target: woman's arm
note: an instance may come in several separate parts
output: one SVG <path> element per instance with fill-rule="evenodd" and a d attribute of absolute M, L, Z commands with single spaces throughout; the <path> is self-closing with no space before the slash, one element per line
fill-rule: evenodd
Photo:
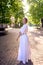
<path fill-rule="evenodd" d="M 19 38 L 22 34 L 20 31 L 19 34 L 17 38 L 18 41 Z"/>

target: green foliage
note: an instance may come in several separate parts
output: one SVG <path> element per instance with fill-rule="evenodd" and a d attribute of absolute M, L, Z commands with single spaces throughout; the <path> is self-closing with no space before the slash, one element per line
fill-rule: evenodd
<path fill-rule="evenodd" d="M 32 17 L 32 21 L 37 25 L 41 24 L 40 23 L 40 20 L 43 16 L 43 0 L 28 0 L 30 7 L 29 14 L 30 12 L 30 17 Z"/>
<path fill-rule="evenodd" d="M 10 0 L 9 5 L 10 3 L 10 10 L 11 16 L 12 14 L 15 18 L 15 23 L 19 22 L 18 21 L 18 18 L 22 20 L 23 16 L 24 18 L 23 6 L 22 1 L 20 0 Z"/>
<path fill-rule="evenodd" d="M 9 23 L 10 19 L 9 21 L 9 14 L 8 5 L 7 7 L 8 0 L 0 0 L 0 23 Z"/>
<path fill-rule="evenodd" d="M 0 23 L 10 23 L 10 17 L 13 16 L 14 16 L 15 20 L 15 23 L 19 22 L 18 21 L 18 17 L 20 22 L 20 19 L 21 21 L 24 16 L 23 7 L 22 1 L 20 0 L 0 0 Z"/>

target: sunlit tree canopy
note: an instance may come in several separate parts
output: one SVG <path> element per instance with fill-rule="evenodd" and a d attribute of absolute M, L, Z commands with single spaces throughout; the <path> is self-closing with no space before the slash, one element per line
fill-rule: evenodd
<path fill-rule="evenodd" d="M 16 23 L 19 17 L 19 21 L 20 20 L 24 17 L 23 6 L 22 1 L 20 0 L 0 0 L 0 22 L 3 23 L 8 23 L 8 21 L 9 21 L 11 16 L 14 16 Z"/>
<path fill-rule="evenodd" d="M 29 9 L 30 16 L 32 20 L 33 21 L 37 24 L 41 23 L 40 22 L 40 19 L 43 18 L 43 0 L 27 0 L 29 5 L 30 5 L 30 11 Z"/>

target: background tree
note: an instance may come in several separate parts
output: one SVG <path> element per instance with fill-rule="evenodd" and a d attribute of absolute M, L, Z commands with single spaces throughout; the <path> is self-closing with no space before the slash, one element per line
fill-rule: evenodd
<path fill-rule="evenodd" d="M 10 22 L 9 15 L 9 9 L 7 5 L 7 4 L 9 0 L 0 0 L 0 23 L 9 23 Z"/>
<path fill-rule="evenodd" d="M 18 23 L 20 20 L 20 24 L 23 17 L 24 17 L 23 6 L 22 1 L 20 0 L 0 0 L 0 22 L 3 23 L 8 23 L 9 20 L 10 22 L 10 17 L 13 16 L 14 16 L 15 20 L 15 23 Z"/>
<path fill-rule="evenodd" d="M 30 12 L 30 17 L 35 24 L 37 25 L 41 24 L 40 23 L 41 18 L 43 18 L 43 0 L 28 0 L 30 7 L 29 14 Z M 43 23 L 43 22 L 42 21 L 42 23 Z"/>
<path fill-rule="evenodd" d="M 10 4 L 11 4 L 10 10 L 14 11 L 13 12 L 13 16 L 15 17 L 15 24 L 19 22 L 20 24 L 23 17 L 24 17 L 23 6 L 22 1 L 20 0 L 10 0 Z M 19 21 L 18 22 L 18 20 L 19 20 Z"/>

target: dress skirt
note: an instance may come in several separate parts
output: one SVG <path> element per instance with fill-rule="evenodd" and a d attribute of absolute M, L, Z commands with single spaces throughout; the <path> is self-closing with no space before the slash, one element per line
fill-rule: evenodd
<path fill-rule="evenodd" d="M 29 37 L 25 34 L 21 36 L 20 39 L 20 43 L 18 52 L 18 56 L 17 60 L 21 61 L 25 62 L 24 63 L 28 61 L 29 58 L 30 60 L 30 46 L 28 38 Z"/>

